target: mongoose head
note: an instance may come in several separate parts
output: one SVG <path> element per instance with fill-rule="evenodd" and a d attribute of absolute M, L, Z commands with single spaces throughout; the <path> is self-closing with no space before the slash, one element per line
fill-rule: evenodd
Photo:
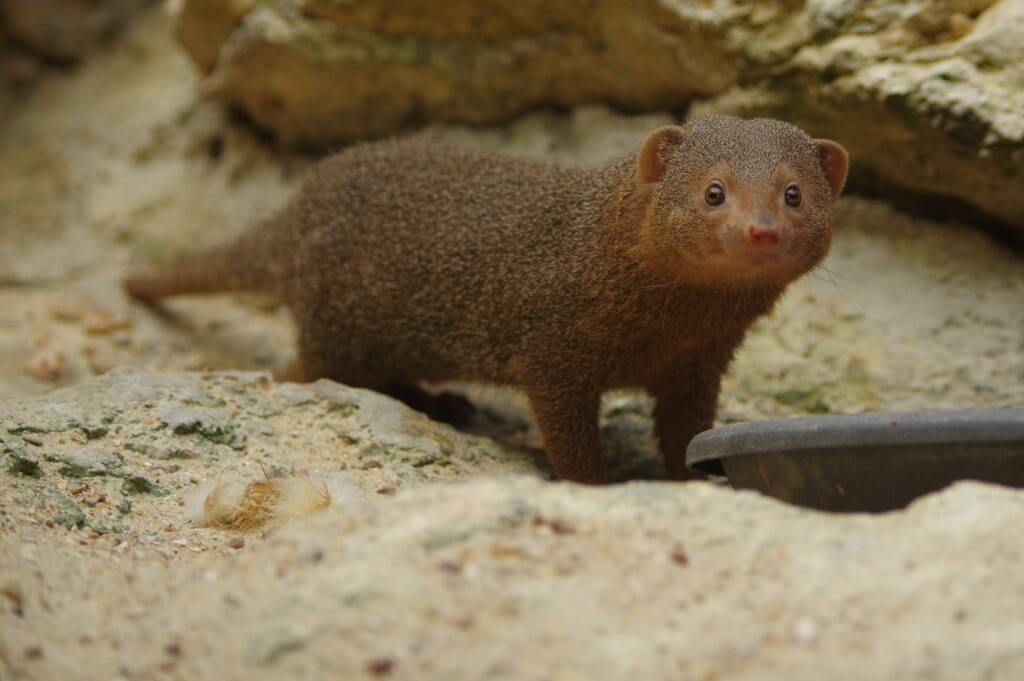
<path fill-rule="evenodd" d="M 650 189 L 650 201 L 644 221 L 642 239 L 645 260 L 679 282 L 714 284 L 788 283 L 818 265 L 831 244 L 832 208 L 845 183 L 849 158 L 844 148 L 831 140 L 813 139 L 794 125 L 771 119 L 743 119 L 727 116 L 692 119 L 683 126 L 668 126 L 656 129 L 645 138 L 637 158 L 636 177 L 639 186 Z"/>

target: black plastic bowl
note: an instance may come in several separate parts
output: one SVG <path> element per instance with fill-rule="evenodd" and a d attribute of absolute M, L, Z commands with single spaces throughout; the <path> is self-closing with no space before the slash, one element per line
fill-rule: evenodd
<path fill-rule="evenodd" d="M 1024 408 L 956 411 L 879 412 L 850 415 L 834 415 L 766 421 L 727 426 L 703 432 L 693 439 L 687 451 L 687 466 L 696 471 L 727 476 L 732 487 L 756 490 L 790 503 L 831 511 L 885 511 L 903 507 L 921 495 L 938 490 L 960 479 L 971 479 L 1024 488 Z"/>

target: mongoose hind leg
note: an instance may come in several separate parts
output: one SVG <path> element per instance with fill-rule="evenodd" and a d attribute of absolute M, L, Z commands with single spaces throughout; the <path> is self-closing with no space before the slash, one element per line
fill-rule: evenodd
<path fill-rule="evenodd" d="M 606 484 L 612 481 L 602 449 L 598 424 L 600 401 L 600 391 L 585 389 L 553 389 L 546 387 L 533 387 L 527 389 L 530 405 L 542 436 L 547 457 L 554 472 L 560 479 L 587 484 Z"/>
<path fill-rule="evenodd" d="M 348 313 L 340 299 L 334 300 L 335 308 L 330 307 L 328 298 L 321 294 L 321 288 L 309 287 L 297 300 L 289 301 L 298 331 L 295 361 L 276 373 L 282 381 L 311 382 L 321 379 L 328 379 L 353 387 L 381 390 L 393 382 L 389 365 L 380 361 L 372 340 L 357 326 L 352 327 L 335 324 L 337 318 L 348 319 Z"/>
<path fill-rule="evenodd" d="M 327 378 L 347 383 L 352 383 L 335 374 L 331 370 L 329 364 L 317 348 L 305 341 L 306 334 L 300 331 L 296 357 L 288 364 L 272 371 L 275 381 L 282 382 L 309 383 L 322 378 Z"/>
<path fill-rule="evenodd" d="M 310 377 L 306 371 L 301 360 L 297 358 L 286 365 L 281 367 L 275 368 L 272 372 L 273 379 L 278 382 L 287 382 L 302 383 L 311 382 L 316 377 Z"/>

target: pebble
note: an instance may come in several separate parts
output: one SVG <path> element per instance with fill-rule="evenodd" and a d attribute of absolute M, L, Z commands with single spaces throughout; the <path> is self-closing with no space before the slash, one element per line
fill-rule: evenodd
<path fill-rule="evenodd" d="M 383 676 L 391 673 L 395 666 L 395 661 L 388 658 L 379 658 L 371 661 L 367 665 L 367 671 L 375 676 Z"/>
<path fill-rule="evenodd" d="M 817 640 L 817 626 L 813 619 L 809 617 L 802 617 L 794 623 L 793 632 L 793 637 L 796 643 L 803 645 L 811 645 Z"/>
<path fill-rule="evenodd" d="M 41 351 L 28 360 L 24 366 L 25 370 L 36 379 L 49 382 L 57 381 L 60 377 L 65 367 L 65 360 L 63 354 L 56 350 L 50 349 L 46 349 Z"/>
<path fill-rule="evenodd" d="M 245 541 L 243 537 L 237 536 L 233 536 L 228 541 L 228 546 L 233 549 L 242 549 L 245 545 Z"/>
<path fill-rule="evenodd" d="M 680 566 L 684 566 L 688 565 L 689 561 L 688 556 L 684 550 L 680 549 L 677 549 L 671 553 L 671 558 L 674 563 Z"/>
<path fill-rule="evenodd" d="M 115 453 L 107 449 L 95 447 L 85 447 L 59 454 L 56 458 L 74 470 L 86 475 L 106 475 L 118 471 L 122 465 L 122 458 Z"/>
<path fill-rule="evenodd" d="M 71 301 L 59 301 L 52 304 L 49 309 L 50 314 L 53 319 L 64 322 L 74 322 L 80 320 L 83 314 L 79 304 Z"/>
<path fill-rule="evenodd" d="M 126 330 L 132 326 L 131 320 L 124 316 L 119 314 L 115 314 L 105 310 L 101 310 L 88 314 L 83 323 L 83 327 L 86 332 L 92 335 L 107 335 L 117 331 Z"/>
<path fill-rule="evenodd" d="M 18 583 L 13 581 L 9 581 L 4 583 L 2 587 L 0 587 L 0 594 L 8 599 L 18 607 L 22 606 L 24 602 L 24 594 L 22 589 Z"/>
<path fill-rule="evenodd" d="M 116 332 L 111 335 L 111 341 L 116 345 L 122 347 L 130 345 L 132 338 L 131 333 L 126 330 L 122 330 Z"/>

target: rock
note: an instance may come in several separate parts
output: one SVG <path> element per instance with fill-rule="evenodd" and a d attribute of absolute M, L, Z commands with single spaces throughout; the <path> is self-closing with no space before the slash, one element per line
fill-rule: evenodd
<path fill-rule="evenodd" d="M 791 508 L 755 494 L 717 489 L 706 484 L 666 485 L 643 483 L 598 489 L 511 477 L 433 487 L 326 510 L 239 553 L 208 557 L 187 580 L 145 564 L 145 579 L 134 579 L 140 605 L 123 608 L 123 592 L 98 586 L 119 583 L 133 563 L 67 555 L 59 546 L 34 545 L 32 569 L 18 550 L 0 553 L 0 568 L 19 576 L 22 590 L 34 594 L 45 587 L 39 568 L 90 577 L 60 582 L 61 606 L 44 619 L 9 618 L 13 640 L 38 640 L 46 626 L 48 647 L 60 651 L 60 663 L 89 669 L 93 678 L 139 675 L 167 661 L 167 642 L 172 640 L 195 677 L 352 678 L 391 673 L 406 678 L 667 678 L 800 678 L 808 668 L 819 678 L 853 678 L 1018 679 L 1024 671 L 1024 628 L 1016 624 L 1024 599 L 1017 585 L 1022 569 L 1018 530 L 1024 519 L 1024 492 L 964 482 L 901 511 L 877 516 L 827 514 Z M 99 624 L 119 632 L 117 652 L 103 638 L 81 646 L 75 638 Z M 39 675 L 55 671 L 57 662 L 40 661 Z"/>
<path fill-rule="evenodd" d="M 158 496 L 166 496 L 167 492 L 142 475 L 131 475 L 124 478 L 123 491 L 126 495 L 133 494 L 150 494 Z M 130 504 L 127 509 L 130 511 Z"/>
<path fill-rule="evenodd" d="M 699 11 L 668 9 L 655 2 L 549 3 L 452 2 L 400 4 L 382 0 L 354 5 L 323 0 L 255 3 L 235 0 L 188 0 L 179 17 L 179 38 L 199 65 L 211 73 L 216 90 L 287 144 L 322 146 L 382 134 L 430 120 L 484 123 L 505 120 L 528 108 L 542 104 L 566 106 L 591 101 L 609 101 L 628 109 L 656 109 L 677 105 L 696 94 L 720 93 L 737 77 L 732 57 L 717 38 L 713 21 L 703 21 Z"/>
<path fill-rule="evenodd" d="M 122 25 L 130 15 L 151 0 L 0 0 L 0 26 L 15 41 L 47 59 L 63 61 L 79 60 L 93 50 L 101 40 Z"/>
<path fill-rule="evenodd" d="M 5 451 L 10 458 L 10 463 L 8 468 L 10 472 L 35 478 L 41 474 L 40 465 L 40 457 L 33 452 L 26 449 L 21 439 L 0 433 L 0 451 Z"/>
<path fill-rule="evenodd" d="M 160 423 L 169 428 L 177 435 L 197 434 L 213 442 L 223 444 L 232 444 L 235 440 L 235 434 L 231 419 L 231 414 L 225 410 L 205 407 L 188 407 L 175 404 L 164 404 L 156 409 L 155 414 Z"/>
<path fill-rule="evenodd" d="M 61 352 L 51 349 L 47 349 L 37 353 L 25 363 L 25 370 L 38 380 L 55 382 L 60 379 L 61 374 L 65 367 L 65 359 Z"/>
<path fill-rule="evenodd" d="M 310 634 L 301 627 L 292 623 L 270 623 L 264 629 L 253 634 L 247 643 L 243 658 L 244 662 L 249 665 L 269 667 L 286 655 L 299 653 L 307 645 Z"/>
<path fill-rule="evenodd" d="M 212 406 L 216 402 L 197 375 L 191 374 L 151 372 L 129 367 L 119 367 L 92 381 L 67 390 L 66 394 L 72 394 L 93 404 L 93 408 L 106 412 L 141 407 L 151 407 L 160 402 L 173 399 L 179 402 L 200 406 Z M 57 391 L 50 396 L 62 394 Z"/>
<path fill-rule="evenodd" d="M 10 433 L 45 433 L 60 432 L 79 428 L 85 419 L 81 405 L 52 398 L 42 401 L 16 404 L 8 410 L 0 407 L 0 420 Z"/>
<path fill-rule="evenodd" d="M 275 384 L 258 372 L 160 374 L 138 370 L 119 370 L 74 387 L 52 392 L 40 398 L 0 403 L 0 465 L 15 475 L 0 475 L 0 513 L 28 519 L 59 521 L 14 501 L 8 491 L 31 484 L 32 488 L 67 489 L 85 505 L 75 506 L 85 524 L 94 529 L 126 527 L 128 531 L 165 514 L 177 515 L 188 498 L 188 485 L 227 474 L 248 482 L 266 475 L 308 472 L 335 490 L 355 488 L 363 494 L 392 493 L 435 480 L 453 480 L 486 473 L 545 474 L 535 455 L 439 424 L 383 395 L 322 380 L 313 385 Z M 79 516 L 67 507 L 59 523 L 77 525 Z M 155 463 L 173 457 L 174 463 Z"/>
<path fill-rule="evenodd" d="M 777 116 L 797 122 L 816 135 L 838 138 L 852 152 L 856 182 L 902 200 L 935 194 L 1024 230 L 1024 5 L 1017 0 L 839 2 L 831 0 L 754 2 L 739 0 L 711 4 L 644 1 L 515 3 L 456 1 L 439 6 L 378 0 L 353 4 L 327 0 L 249 2 L 244 0 L 186 0 L 178 23 L 180 40 L 210 77 L 210 87 L 286 144 L 324 147 L 408 128 L 426 121 L 501 122 L 529 108 L 603 101 L 627 110 L 680 109 L 695 100 L 694 113 L 718 111 Z"/>
<path fill-rule="evenodd" d="M 123 458 L 114 452 L 105 449 L 94 447 L 84 447 L 56 454 L 53 458 L 64 464 L 60 470 L 65 476 L 72 477 L 97 476 L 116 474 L 123 464 Z"/>
<path fill-rule="evenodd" d="M 996 678 L 1012 678 L 1024 668 L 1013 652 L 1024 642 L 1024 630 L 1006 626 L 1023 602 L 1004 589 L 1022 569 L 1014 525 L 1024 520 L 1024 493 L 966 483 L 893 516 L 832 516 L 788 508 L 758 496 L 717 490 L 704 485 L 670 486 L 637 485 L 601 490 L 508 479 L 425 490 L 360 509 L 323 513 L 305 527 L 283 532 L 242 559 L 236 570 L 181 594 L 180 603 L 221 602 L 230 590 L 242 603 L 236 611 L 211 613 L 207 625 L 226 633 L 219 650 L 225 660 L 272 664 L 277 674 L 293 674 L 307 667 L 325 675 L 352 675 L 374 658 L 394 658 L 396 667 L 423 678 L 480 677 L 499 667 L 510 678 L 535 678 L 558 668 L 589 679 L 693 677 L 763 678 L 767 669 L 783 678 L 811 664 L 822 678 L 841 678 L 854 662 L 863 678 L 895 678 L 929 669 L 938 678 L 970 677 L 982 670 Z M 287 575 L 237 581 L 265 565 L 290 565 Z M 315 546 L 324 554 L 320 562 L 298 562 L 295 557 Z M 689 559 L 682 565 L 671 556 L 676 546 L 684 546 Z M 201 634 L 192 630 L 181 645 L 198 646 Z M 570 534 L 550 531 L 555 521 L 577 530 Z M 199 667 L 215 674 L 214 659 Z M 357 640 L 344 633 L 360 627 Z M 474 624 L 459 626 L 468 613 Z M 984 559 L 985 570 L 971 569 Z"/>
<path fill-rule="evenodd" d="M 194 0 L 187 3 L 179 16 L 176 29 L 176 36 L 204 72 L 208 72 L 216 65 L 221 47 L 228 39 L 254 5 L 253 0 Z"/>
<path fill-rule="evenodd" d="M 99 438 L 106 434 L 109 422 L 113 419 L 112 412 L 97 405 L 88 410 L 83 410 L 81 403 L 74 401 L 65 401 L 62 397 L 75 394 L 61 390 L 51 392 L 47 398 L 40 400 L 31 400 L 10 405 L 0 405 L 0 426 L 12 434 L 27 433 L 57 433 L 77 430 L 90 439 Z"/>
<path fill-rule="evenodd" d="M 83 510 L 71 497 L 56 490 L 46 487 L 36 489 L 32 502 L 33 509 L 40 517 L 50 520 L 55 524 L 70 529 L 83 528 L 86 524 L 86 516 Z"/>
<path fill-rule="evenodd" d="M 354 415 L 355 420 L 372 434 L 361 450 L 364 455 L 373 456 L 387 455 L 396 450 L 400 453 L 414 452 L 420 456 L 412 464 L 420 467 L 425 459 L 436 460 L 451 453 L 453 447 L 452 436 L 445 432 L 452 430 L 411 410 L 399 401 L 372 391 L 347 387 L 331 381 L 317 381 L 313 388 L 316 393 L 329 400 L 333 412 L 342 415 Z"/>

